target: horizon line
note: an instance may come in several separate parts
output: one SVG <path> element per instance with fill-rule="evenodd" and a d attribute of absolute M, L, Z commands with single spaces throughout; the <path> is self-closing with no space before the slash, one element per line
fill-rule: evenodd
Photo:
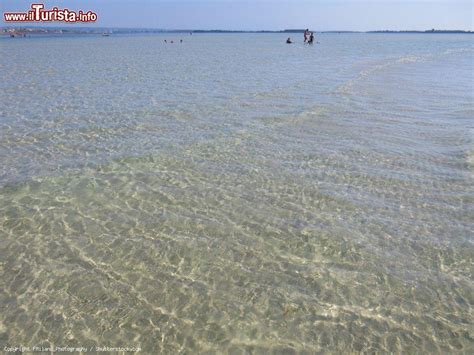
<path fill-rule="evenodd" d="M 272 33 L 299 32 L 306 30 L 301 28 L 274 29 L 270 30 L 266 29 L 253 30 L 237 29 L 172 29 L 152 27 L 125 27 L 103 26 L 90 26 L 84 25 L 71 27 L 58 25 L 59 26 L 32 25 L 16 24 L 0 25 L 0 29 L 18 28 L 29 29 L 58 29 L 71 31 L 90 30 L 126 30 L 145 31 L 168 32 L 229 32 L 253 33 L 270 32 Z M 366 30 L 310 30 L 314 32 L 324 32 L 357 33 L 380 32 L 424 32 L 428 33 L 437 32 L 460 32 L 473 33 L 474 30 L 456 29 L 440 29 L 432 28 L 430 29 L 420 30 L 408 29 L 398 30 L 388 29 Z"/>

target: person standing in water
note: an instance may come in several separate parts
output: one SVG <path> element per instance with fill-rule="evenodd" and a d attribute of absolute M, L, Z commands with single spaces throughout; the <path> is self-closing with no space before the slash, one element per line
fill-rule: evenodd
<path fill-rule="evenodd" d="M 304 32 L 304 43 L 308 43 L 307 42 L 309 39 L 309 29 L 306 29 Z"/>
<path fill-rule="evenodd" d="M 286 41 L 287 44 L 291 44 L 294 42 L 292 42 L 290 37 L 288 37 L 288 39 Z"/>
<path fill-rule="evenodd" d="M 309 41 L 308 39 L 308 44 L 313 44 L 314 40 L 314 36 L 313 32 L 310 32 Z"/>

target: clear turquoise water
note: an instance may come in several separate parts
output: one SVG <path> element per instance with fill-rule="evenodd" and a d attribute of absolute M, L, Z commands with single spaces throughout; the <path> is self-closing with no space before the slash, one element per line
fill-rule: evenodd
<path fill-rule="evenodd" d="M 146 353 L 208 352 L 311 353 L 322 351 L 341 352 L 473 353 L 473 288 L 474 44 L 472 35 L 322 34 L 315 46 L 285 45 L 286 35 L 183 35 L 184 43 L 164 44 L 165 36 L 133 36 L 0 39 L 0 321 L 0 344 L 12 346 L 136 346 Z"/>

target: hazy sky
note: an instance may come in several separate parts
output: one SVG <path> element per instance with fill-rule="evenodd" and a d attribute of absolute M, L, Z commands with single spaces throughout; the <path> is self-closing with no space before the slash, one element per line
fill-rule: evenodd
<path fill-rule="evenodd" d="M 63 0 L 51 1 L 43 1 L 48 8 L 55 6 L 78 10 L 93 10 L 99 14 L 98 26 L 111 27 L 144 27 L 174 29 L 212 29 L 275 30 L 293 28 L 310 28 L 314 30 L 377 30 L 381 29 L 400 30 L 406 29 L 421 30 L 434 28 L 439 29 L 453 29 L 474 30 L 473 0 L 326 0 L 134 0 Z M 7 11 L 28 9 L 31 3 L 37 3 L 42 1 L 8 0 L 0 0 L 0 8 L 1 12 Z"/>

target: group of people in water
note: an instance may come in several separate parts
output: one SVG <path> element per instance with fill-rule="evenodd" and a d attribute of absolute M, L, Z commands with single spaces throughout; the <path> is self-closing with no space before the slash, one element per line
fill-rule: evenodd
<path fill-rule="evenodd" d="M 176 42 L 173 40 L 171 40 L 168 42 L 167 38 L 166 40 L 165 38 L 164 43 L 171 43 L 172 44 Z M 179 43 L 183 43 L 183 39 L 181 39 L 180 38 Z M 192 36 L 193 34 L 193 32 L 190 32 L 189 35 Z"/>
<path fill-rule="evenodd" d="M 172 39 L 169 43 L 171 43 L 173 44 L 174 42 Z M 181 38 L 179 42 L 182 43 L 183 43 L 183 41 Z M 165 39 L 164 42 L 165 43 L 167 43 L 169 42 Z"/>
<path fill-rule="evenodd" d="M 311 46 L 314 42 L 314 33 L 308 29 L 307 28 L 304 32 L 304 43 L 311 44 Z M 286 41 L 287 44 L 292 44 L 293 42 L 289 36 L 288 39 Z M 164 42 L 165 43 L 174 43 L 173 39 L 169 42 L 165 39 Z M 179 43 L 183 43 L 183 40 L 181 39 L 180 38 Z M 319 43 L 318 41 L 317 43 Z M 192 36 L 192 33 L 191 34 Z"/>
<path fill-rule="evenodd" d="M 314 42 L 314 33 L 308 29 L 307 28 L 304 32 L 304 43 L 311 44 L 315 43 Z M 291 44 L 293 43 L 290 37 L 289 36 L 286 42 L 287 44 Z"/>

